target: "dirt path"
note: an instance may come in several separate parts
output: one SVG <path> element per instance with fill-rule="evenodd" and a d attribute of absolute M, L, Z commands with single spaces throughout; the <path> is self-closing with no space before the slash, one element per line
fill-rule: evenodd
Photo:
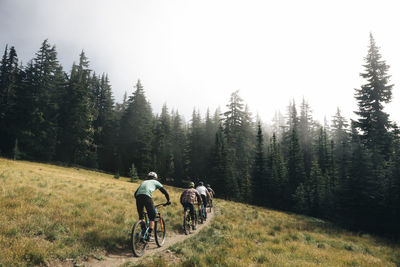
<path fill-rule="evenodd" d="M 188 235 L 183 234 L 185 233 L 168 232 L 164 246 L 160 248 L 153 242 L 149 244 L 145 252 L 145 255 L 139 258 L 135 257 L 130 250 L 126 250 L 116 253 L 112 252 L 101 256 L 101 260 L 96 259 L 91 257 L 88 261 L 83 261 L 76 263 L 72 261 L 52 263 L 48 266 L 63 267 L 83 266 L 88 267 L 117 267 L 127 262 L 138 263 L 147 259 L 152 256 L 161 254 L 165 255 L 170 252 L 168 248 L 173 245 L 186 239 L 191 237 L 199 232 L 203 228 L 210 224 L 214 216 L 214 209 L 212 209 L 212 213 L 208 213 L 208 218 L 206 222 L 202 224 L 198 224 L 197 230 Z"/>

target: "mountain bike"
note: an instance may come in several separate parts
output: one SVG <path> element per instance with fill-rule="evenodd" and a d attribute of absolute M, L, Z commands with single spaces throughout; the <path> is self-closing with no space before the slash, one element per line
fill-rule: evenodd
<path fill-rule="evenodd" d="M 141 257 L 144 253 L 146 249 L 148 244 L 149 230 L 149 224 L 150 222 L 148 217 L 147 212 L 144 212 L 144 220 L 138 220 L 134 225 L 131 232 L 131 236 L 130 243 L 132 250 L 133 254 L 137 257 Z M 155 241 L 158 246 L 159 247 L 163 246 L 165 242 L 166 230 L 166 226 L 165 221 L 162 216 L 160 212 L 158 212 L 157 207 L 164 206 L 168 206 L 165 202 L 164 204 L 159 204 L 155 206 L 156 215 L 155 220 L 154 231 Z"/>
<path fill-rule="evenodd" d="M 193 221 L 190 214 L 190 210 L 189 208 L 185 208 L 184 210 L 183 225 L 184 231 L 186 235 L 190 234 L 191 230 L 191 228 L 194 230 L 193 228 L 196 226 L 197 218 L 195 210 L 194 213 L 194 219 Z"/>

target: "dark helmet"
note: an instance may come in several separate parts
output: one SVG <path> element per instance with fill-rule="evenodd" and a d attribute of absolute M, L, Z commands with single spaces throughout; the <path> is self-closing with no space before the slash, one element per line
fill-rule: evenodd
<path fill-rule="evenodd" d="M 199 186 L 203 186 L 205 184 L 201 181 L 197 184 L 199 184 Z"/>

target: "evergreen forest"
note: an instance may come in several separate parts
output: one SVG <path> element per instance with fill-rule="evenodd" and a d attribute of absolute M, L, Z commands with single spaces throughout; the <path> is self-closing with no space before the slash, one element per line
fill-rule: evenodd
<path fill-rule="evenodd" d="M 6 46 L 0 62 L 0 156 L 10 158 L 53 163 L 97 169 L 114 174 L 117 179 L 121 174 L 135 179 L 145 177 L 149 171 L 157 171 L 162 183 L 183 187 L 190 181 L 210 183 L 219 198 L 304 214 L 329 220 L 356 231 L 371 232 L 398 239 L 400 235 L 400 131 L 383 107 L 391 101 L 393 85 L 390 81 L 389 67 L 384 60 L 371 33 L 368 48 L 360 74 L 364 82 L 353 92 L 357 103 L 354 119 L 344 117 L 339 108 L 328 123 L 321 124 L 313 118 L 312 109 L 304 98 L 299 104 L 291 100 L 284 115 L 278 111 L 271 122 L 267 123 L 254 116 L 237 91 L 233 92 L 224 108 L 202 114 L 196 108 L 187 122 L 177 109 L 169 109 L 165 103 L 160 114 L 154 113 L 145 92 L 145 85 L 139 80 L 135 83 L 132 95 L 125 94 L 121 103 L 117 103 L 113 97 L 109 75 L 96 73 L 90 68 L 89 60 L 82 50 L 79 61 L 66 70 L 58 61 L 56 47 L 45 39 L 32 59 L 25 66 L 19 61 L 16 49 L 12 46 Z"/>

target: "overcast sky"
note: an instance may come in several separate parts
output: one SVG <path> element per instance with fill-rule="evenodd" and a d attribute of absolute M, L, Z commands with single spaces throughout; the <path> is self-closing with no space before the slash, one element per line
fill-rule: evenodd
<path fill-rule="evenodd" d="M 219 106 L 224 110 L 232 92 L 238 90 L 254 115 L 258 113 L 264 122 L 270 122 L 276 109 L 285 114 L 290 100 L 294 99 L 299 104 L 303 97 L 310 103 L 315 118 L 322 122 L 325 115 L 329 120 L 338 106 L 347 118 L 356 118 L 353 113 L 357 108 L 353 90 L 365 82 L 359 77 L 369 41 L 369 33 L 372 32 L 383 58 L 390 67 L 391 82 L 395 84 L 392 103 L 385 108 L 393 120 L 400 122 L 400 23 L 399 7 L 395 1 L 256 1 L 249 0 L 173 1 L 144 1 L 20 0 L 0 0 L 0 48 L 2 52 L 6 44 L 13 45 L 24 64 L 33 57 L 44 39 L 56 45 L 59 59 L 66 71 L 70 71 L 73 62 L 78 60 L 79 53 L 83 49 L 90 60 L 91 68 L 100 74 L 104 72 L 109 75 L 116 101 L 120 102 L 125 91 L 131 94 L 137 79 L 141 80 L 155 113 L 160 112 L 163 103 L 178 110 L 189 120 L 194 107 L 198 108 L 204 114 L 208 106 L 212 112 Z"/>

